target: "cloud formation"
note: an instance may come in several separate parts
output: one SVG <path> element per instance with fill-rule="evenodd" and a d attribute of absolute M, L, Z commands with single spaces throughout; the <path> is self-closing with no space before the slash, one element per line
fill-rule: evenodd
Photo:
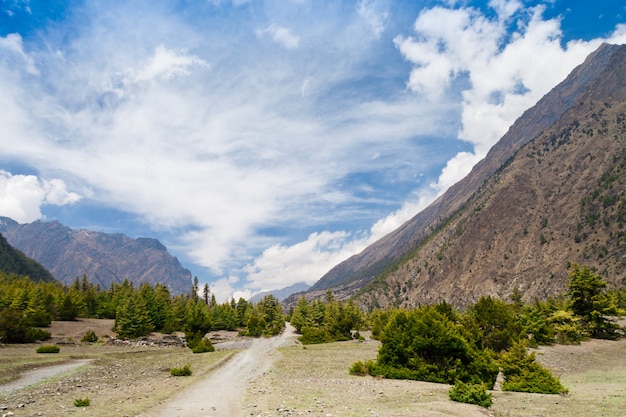
<path fill-rule="evenodd" d="M 256 33 L 258 37 L 262 37 L 265 35 L 269 35 L 273 41 L 280 45 L 286 49 L 294 49 L 298 48 L 299 41 L 299 37 L 292 34 L 291 30 L 287 28 L 273 24 L 262 30 L 257 30 Z"/>
<path fill-rule="evenodd" d="M 436 7 L 422 11 L 414 23 L 416 35 L 409 37 L 397 36 L 394 41 L 403 55 L 413 66 L 407 84 L 408 88 L 435 102 L 450 92 L 455 82 L 467 83 L 467 87 L 459 88 L 463 108 L 458 138 L 472 144 L 474 152 L 461 152 L 448 161 L 437 182 L 432 185 L 442 192 L 469 173 L 472 166 L 486 155 L 488 151 L 522 112 L 534 104 L 605 40 L 601 39 L 586 41 L 573 40 L 562 46 L 562 34 L 559 19 L 544 19 L 545 5 L 526 8 L 518 1 L 497 0 L 489 3 L 496 15 L 489 17 L 479 10 L 471 7 L 452 8 Z M 620 41 L 619 26 L 609 41 Z"/>
<path fill-rule="evenodd" d="M 13 175 L 8 172 L 0 170 L 0 207 L 2 208 L 0 215 L 12 218 L 20 223 L 28 223 L 42 218 L 41 207 L 45 205 L 54 205 L 58 206 L 74 204 L 80 200 L 81 196 L 74 192 L 68 192 L 66 185 L 61 179 L 41 180 L 33 175 Z"/>
<path fill-rule="evenodd" d="M 488 11 L 462 6 L 438 6 L 420 10 L 417 5 L 381 0 L 318 3 L 305 0 L 280 2 L 216 1 L 186 1 L 184 14 L 165 1 L 80 2 L 59 21 L 29 36 L 10 33 L 0 37 L 0 121 L 0 160 L 22 169 L 0 174 L 0 213 L 24 222 L 44 217 L 47 205 L 68 205 L 79 211 L 83 202 L 132 215 L 150 227 L 183 260 L 207 269 L 201 280 L 209 282 L 219 298 L 282 287 L 298 281 L 314 282 L 331 267 L 398 227 L 469 171 L 521 112 L 532 105 L 602 41 L 562 43 L 559 19 L 544 19 L 542 7 L 527 8 L 520 1 L 492 0 Z M 398 29 L 397 19 L 410 11 L 414 26 Z M 614 41 L 626 31 L 618 27 Z"/>

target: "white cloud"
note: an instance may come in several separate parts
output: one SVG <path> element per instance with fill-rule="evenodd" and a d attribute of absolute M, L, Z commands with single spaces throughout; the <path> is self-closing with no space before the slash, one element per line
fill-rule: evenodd
<path fill-rule="evenodd" d="M 35 175 L 13 175 L 7 171 L 0 170 L 0 215 L 12 218 L 20 223 L 28 223 L 42 218 L 41 207 L 46 204 L 59 206 L 76 203 L 81 197 L 76 193 L 72 192 L 68 192 L 65 183 L 61 180 L 57 179 L 47 180 L 39 180 Z"/>
<path fill-rule="evenodd" d="M 205 68 L 210 68 L 209 64 L 201 58 L 189 54 L 184 51 L 178 51 L 170 49 L 161 44 L 156 47 L 154 54 L 148 58 L 147 62 L 137 69 L 130 69 L 126 71 L 123 77 L 125 83 L 131 84 L 140 83 L 153 83 L 159 81 L 167 81 L 178 76 L 185 76 L 190 74 L 190 67 L 195 66 L 199 66 Z"/>
<path fill-rule="evenodd" d="M 247 274 L 246 281 L 247 287 L 261 291 L 265 291 L 283 288 L 298 282 L 314 283 L 322 276 L 336 265 L 353 255 L 362 251 L 369 245 L 396 229 L 433 201 L 437 194 L 426 189 L 417 196 L 415 201 L 405 203 L 400 209 L 379 220 L 373 225 L 368 233 L 362 236 L 354 236 L 345 231 L 312 233 L 308 236 L 307 240 L 288 246 L 278 244 L 272 246 L 267 249 L 249 265 L 244 269 Z"/>
<path fill-rule="evenodd" d="M 469 87 L 462 89 L 462 125 L 458 137 L 474 145 L 474 153 L 462 152 L 449 161 L 434 188 L 443 191 L 466 175 L 474 164 L 484 156 L 522 112 L 533 105 L 599 45 L 601 40 L 586 42 L 571 42 L 565 48 L 561 47 L 560 23 L 558 19 L 545 20 L 542 16 L 544 6 L 521 10 L 522 5 L 519 1 L 495 0 L 490 2 L 497 14 L 490 19 L 472 7 L 450 8 L 437 7 L 423 11 L 415 21 L 416 37 L 396 38 L 396 45 L 407 60 L 414 64 L 408 83 L 409 88 L 436 101 L 451 89 L 454 81 L 462 78 L 467 80 Z M 514 34 L 509 33 L 510 27 L 516 27 Z"/>
<path fill-rule="evenodd" d="M 307 240 L 291 246 L 275 245 L 265 250 L 262 255 L 255 259 L 253 264 L 245 268 L 248 283 L 250 288 L 256 288 L 264 291 L 283 288 L 296 282 L 305 282 L 312 284 L 331 268 L 356 249 L 363 248 L 363 244 L 353 241 L 348 244 L 348 236 L 346 232 L 323 232 L 310 234 Z"/>
<path fill-rule="evenodd" d="M 246 289 L 242 290 L 237 285 L 239 278 L 230 276 L 232 277 L 224 278 L 215 281 L 210 284 L 210 291 L 215 297 L 217 302 L 220 303 L 229 302 L 233 297 L 236 301 L 240 298 L 249 299 L 253 294 L 252 292 Z"/>
<path fill-rule="evenodd" d="M 274 24 L 273 24 L 264 29 L 256 31 L 257 37 L 261 37 L 268 34 L 274 42 L 280 45 L 286 49 L 294 49 L 298 48 L 300 40 L 298 36 L 292 34 L 291 30 L 287 28 Z"/>
<path fill-rule="evenodd" d="M 440 175 L 437 182 L 431 184 L 431 188 L 436 191 L 436 194 L 439 195 L 446 191 L 451 186 L 467 175 L 475 164 L 481 159 L 481 157 L 471 152 L 460 152 L 447 162 Z"/>
<path fill-rule="evenodd" d="M 374 0 L 359 0 L 356 6 L 357 12 L 370 28 L 373 36 L 375 39 L 379 39 L 382 33 L 385 29 L 386 22 L 389 16 L 389 12 L 385 9 L 381 3 Z"/>
<path fill-rule="evenodd" d="M 608 43 L 617 44 L 626 44 L 626 24 L 618 24 L 615 30 L 607 40 Z"/>
<path fill-rule="evenodd" d="M 0 48 L 10 52 L 9 56 L 2 54 L 0 50 L 0 63 L 3 58 L 8 60 L 10 64 L 13 64 L 15 56 L 19 57 L 20 64 L 24 67 L 27 72 L 33 75 L 38 75 L 39 72 L 35 65 L 34 60 L 29 55 L 24 52 L 22 39 L 20 35 L 16 33 L 12 33 L 4 37 L 0 37 Z"/>

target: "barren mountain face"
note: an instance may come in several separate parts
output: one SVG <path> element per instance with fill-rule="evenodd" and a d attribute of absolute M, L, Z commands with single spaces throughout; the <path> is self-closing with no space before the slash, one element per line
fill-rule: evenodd
<path fill-rule="evenodd" d="M 314 286 L 310 297 L 331 288 L 340 298 L 357 294 L 363 304 L 374 306 L 398 305 L 408 306 L 445 300 L 459 307 L 475 302 L 484 294 L 505 298 L 515 289 L 521 290 L 525 299 L 542 298 L 564 292 L 570 263 L 578 263 L 597 268 L 608 283 L 617 284 L 623 279 L 626 260 L 623 223 L 626 216 L 626 120 L 626 46 L 603 45 L 534 107 L 528 110 L 471 173 L 431 205 L 397 230 L 333 269 Z"/>
<path fill-rule="evenodd" d="M 109 234 L 85 230 L 74 230 L 55 221 L 47 222 L 38 221 L 27 224 L 20 224 L 8 218 L 0 218 L 0 230 L 10 244 L 28 256 L 38 261 L 58 280 L 66 284 L 72 284 L 76 279 L 86 275 L 89 281 L 108 289 L 111 283 L 121 283 L 126 279 L 138 286 L 144 283 L 154 284 L 159 283 L 167 286 L 172 294 L 186 293 L 191 290 L 191 272 L 182 267 L 178 259 L 169 254 L 166 247 L 155 239 L 145 238 L 133 239 L 121 234 Z"/>

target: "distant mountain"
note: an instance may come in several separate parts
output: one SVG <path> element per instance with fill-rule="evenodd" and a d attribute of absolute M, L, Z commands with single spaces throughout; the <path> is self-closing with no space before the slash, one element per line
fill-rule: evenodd
<path fill-rule="evenodd" d="M 251 297 L 249 301 L 254 303 L 258 302 L 268 295 L 272 295 L 280 301 L 282 301 L 291 295 L 295 293 L 299 293 L 307 290 L 311 287 L 304 282 L 300 282 L 287 287 L 281 289 L 258 293 Z"/>
<path fill-rule="evenodd" d="M 109 234 L 85 230 L 74 230 L 56 221 L 47 222 L 37 221 L 27 224 L 20 224 L 6 217 L 0 217 L 0 231 L 11 245 L 39 262 L 49 270 L 56 279 L 66 284 L 72 284 L 77 277 L 86 275 L 89 281 L 106 289 L 113 283 L 122 283 L 126 278 L 137 286 L 146 283 L 154 284 L 159 283 L 167 286 L 173 295 L 191 291 L 191 272 L 182 267 L 178 259 L 169 254 L 166 247 L 156 239 L 148 238 L 133 239 L 121 234 Z"/>
<path fill-rule="evenodd" d="M 29 276 L 33 281 L 54 282 L 55 280 L 53 276 L 40 264 L 36 261 L 26 256 L 18 250 L 12 247 L 2 235 L 0 235 L 0 271 L 8 273 L 12 273 L 25 276 Z"/>
<path fill-rule="evenodd" d="M 624 226 L 626 219 L 626 56 L 626 47 L 604 44 L 532 108 L 526 111 L 467 177 L 456 184 L 428 207 L 396 230 L 328 272 L 306 294 L 310 298 L 322 295 L 326 289 L 332 289 L 339 298 L 357 295 L 362 303 L 370 305 L 397 305 L 408 306 L 445 300 L 459 306 L 475 301 L 482 295 L 506 297 L 516 288 L 522 291 L 527 299 L 544 298 L 564 291 L 569 264 L 574 262 L 596 267 L 609 283 L 621 286 L 626 265 L 626 242 Z M 287 301 L 293 303 L 297 295 Z"/>

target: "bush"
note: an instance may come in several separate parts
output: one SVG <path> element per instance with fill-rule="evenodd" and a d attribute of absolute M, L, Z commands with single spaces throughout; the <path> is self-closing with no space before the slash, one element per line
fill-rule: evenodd
<path fill-rule="evenodd" d="M 549 322 L 554 328 L 556 343 L 567 345 L 579 344 L 584 338 L 584 333 L 580 323 L 580 318 L 574 315 L 571 311 L 557 310 L 549 317 Z"/>
<path fill-rule="evenodd" d="M 453 387 L 449 390 L 449 398 L 454 401 L 459 402 L 478 405 L 487 408 L 491 406 L 493 402 L 491 393 L 488 392 L 483 384 L 466 384 L 461 381 L 457 381 Z"/>
<path fill-rule="evenodd" d="M 94 331 L 92 330 L 88 330 L 84 335 L 81 340 L 81 342 L 92 343 L 94 343 L 98 341 L 98 337 Z"/>
<path fill-rule="evenodd" d="M 193 354 L 194 353 L 198 353 L 212 352 L 216 351 L 210 340 L 206 338 L 202 338 L 200 342 L 195 345 L 192 349 Z"/>
<path fill-rule="evenodd" d="M 306 344 L 317 344 L 330 343 L 334 341 L 333 337 L 325 327 L 307 327 L 303 329 L 302 335 L 298 339 L 301 343 Z"/>
<path fill-rule="evenodd" d="M 368 360 L 364 362 L 361 361 L 355 362 L 352 366 L 349 371 L 351 375 L 363 376 L 371 374 L 371 372 L 374 366 L 374 362 L 372 360 Z"/>
<path fill-rule="evenodd" d="M 29 327 L 25 329 L 25 334 L 24 343 L 31 343 L 37 341 L 42 341 L 47 340 L 51 338 L 51 333 L 47 331 L 40 329 L 36 327 Z"/>
<path fill-rule="evenodd" d="M 410 312 L 397 312 L 390 319 L 381 336 L 382 345 L 379 349 L 376 364 L 376 371 L 387 378 L 402 379 L 410 379 L 453 384 L 458 380 L 466 382 L 493 384 L 498 372 L 497 365 L 493 362 L 491 351 L 484 349 L 478 349 L 464 337 L 459 326 L 446 315 L 441 313 L 435 307 L 423 307 Z"/>
<path fill-rule="evenodd" d="M 187 342 L 187 346 L 191 349 L 193 353 L 198 353 L 211 352 L 216 351 L 209 339 L 204 338 L 202 332 L 188 332 L 184 335 Z"/>
<path fill-rule="evenodd" d="M 564 388 L 558 379 L 552 376 L 549 371 L 542 367 L 535 367 L 533 368 L 523 370 L 520 374 L 508 377 L 505 377 L 506 382 L 502 386 L 503 391 L 526 392 L 531 393 L 554 394 L 562 394 L 567 393 L 567 389 Z"/>
<path fill-rule="evenodd" d="M 43 345 L 39 347 L 38 347 L 36 351 L 38 353 L 59 353 L 60 349 L 59 346 L 55 345 Z"/>
<path fill-rule="evenodd" d="M 192 371 L 190 368 L 190 364 L 186 364 L 184 367 L 180 368 L 172 368 L 170 371 L 170 375 L 173 376 L 188 376 L 192 375 Z"/>
<path fill-rule="evenodd" d="M 549 394 L 561 394 L 567 392 L 558 379 L 552 376 L 550 372 L 535 360 L 535 354 L 528 354 L 524 343 L 520 342 L 514 344 L 501 358 L 502 371 L 505 377 L 505 382 L 501 388 L 505 391 L 510 391 Z"/>
<path fill-rule="evenodd" d="M 35 327 L 29 325 L 27 320 L 25 320 L 23 312 L 13 307 L 9 307 L 0 311 L 0 343 L 31 343 L 40 340 L 46 340 L 50 338 L 50 333 Z"/>
<path fill-rule="evenodd" d="M 85 407 L 90 405 L 90 399 L 86 397 L 87 398 L 81 399 L 82 398 L 76 399 L 74 401 L 74 406 L 77 407 Z"/>

